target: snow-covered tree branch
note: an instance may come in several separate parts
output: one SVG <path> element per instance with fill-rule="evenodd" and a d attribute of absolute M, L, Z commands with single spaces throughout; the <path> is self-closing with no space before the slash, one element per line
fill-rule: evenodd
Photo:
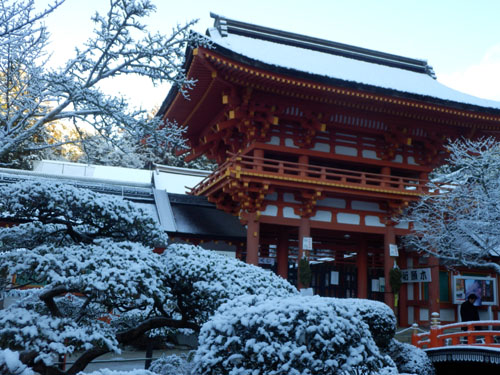
<path fill-rule="evenodd" d="M 5 185 L 0 188 L 0 220 L 17 225 L 0 229 L 0 274 L 4 283 L 0 287 L 7 292 L 25 286 L 39 286 L 24 293 L 25 297 L 0 312 L 0 347 L 20 351 L 20 360 L 38 373 L 74 374 L 84 369 L 89 361 L 109 351 L 120 352 L 120 346 L 154 328 L 169 326 L 193 328 L 190 324 L 174 319 L 170 292 L 163 280 L 162 256 L 153 252 L 153 246 L 166 246 L 167 238 L 151 215 L 141 207 L 117 197 L 108 196 L 60 183 L 55 183 L 40 179 Z M 57 362 L 60 356 L 76 352 L 84 353 L 65 373 L 58 369 Z M 125 316 L 134 311 L 134 319 L 125 323 L 117 317 Z"/>
<path fill-rule="evenodd" d="M 445 265 L 490 269 L 500 274 L 500 228 L 498 224 L 500 217 L 500 144 L 492 139 L 482 139 L 477 141 L 465 140 L 451 142 L 448 147 L 450 154 L 448 164 L 435 171 L 430 186 L 430 193 L 411 206 L 400 220 L 413 223 L 413 234 L 405 238 L 406 247 L 437 256 Z"/>
<path fill-rule="evenodd" d="M 248 294 L 267 296 L 288 296 L 297 294 L 296 289 L 286 281 L 270 272 L 191 245 L 167 245 L 167 239 L 155 220 L 146 210 L 121 198 L 100 194 L 66 184 L 39 179 L 9 184 L 0 187 L 0 221 L 16 224 L 8 228 L 0 227 L 0 290 L 12 291 L 37 286 L 22 293 L 25 297 L 0 312 L 0 348 L 18 351 L 20 361 L 39 373 L 56 374 L 75 374 L 83 370 L 90 361 L 110 351 L 119 352 L 122 346 L 130 344 L 150 331 L 160 329 L 188 329 L 197 331 L 221 304 L 237 296 Z M 57 361 L 60 356 L 77 352 L 82 353 L 73 365 L 65 371 L 58 369 Z M 161 256 L 153 251 L 153 247 L 167 247 Z"/>
<path fill-rule="evenodd" d="M 94 34 L 83 47 L 75 49 L 75 56 L 59 69 L 49 69 L 45 67 L 50 58 L 45 52 L 49 38 L 47 30 L 38 22 L 63 1 L 58 1 L 45 12 L 32 17 L 34 1 L 17 2 L 4 0 L 0 9 L 0 18 L 3 22 L 0 31 L 0 164 L 5 165 L 13 164 L 12 154 L 18 150 L 37 150 L 54 146 L 46 141 L 47 127 L 55 121 L 64 121 L 76 127 L 79 135 L 83 124 L 90 125 L 96 133 L 111 142 L 116 141 L 124 131 L 142 144 L 154 157 L 156 150 L 161 154 L 173 147 L 182 146 L 183 125 L 169 122 L 163 128 L 158 119 L 150 118 L 143 109 L 131 109 L 123 98 L 105 94 L 100 88 L 102 83 L 121 75 L 137 75 L 149 78 L 155 83 L 169 82 L 179 87 L 181 93 L 187 97 L 195 81 L 187 78 L 182 70 L 183 54 L 187 44 L 206 44 L 205 39 L 189 31 L 194 21 L 174 28 L 170 36 L 148 33 L 141 21 L 156 9 L 151 1 L 117 0 L 110 1 L 110 9 L 106 15 L 97 14 L 92 18 L 95 25 Z"/>

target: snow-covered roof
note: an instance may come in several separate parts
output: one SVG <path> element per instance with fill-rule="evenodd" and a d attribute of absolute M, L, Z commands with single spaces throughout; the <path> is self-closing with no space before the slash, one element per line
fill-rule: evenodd
<path fill-rule="evenodd" d="M 33 171 L 41 175 L 54 176 L 59 176 L 63 178 L 73 178 L 91 181 L 97 181 L 112 184 L 141 185 L 145 187 L 150 187 L 154 185 L 155 189 L 165 190 L 170 193 L 181 194 L 185 194 L 211 173 L 208 171 L 184 168 L 160 165 L 155 165 L 155 171 L 120 167 L 74 163 L 62 161 L 43 160 L 34 162 Z"/>
<path fill-rule="evenodd" d="M 160 165 L 156 165 L 155 171 L 106 166 L 90 165 L 57 161 L 49 161 L 45 160 L 35 163 L 33 171 L 0 168 L 0 184 L 17 182 L 28 179 L 49 179 L 67 183 L 81 188 L 85 188 L 98 192 L 118 196 L 133 201 L 148 211 L 158 222 L 161 228 L 171 235 L 186 236 L 193 236 L 204 239 L 220 239 L 224 238 L 240 240 L 244 239 L 246 232 L 237 217 L 216 209 L 215 205 L 208 202 L 205 197 L 186 195 L 186 186 L 193 187 L 211 172 L 206 171 Z"/>
<path fill-rule="evenodd" d="M 437 81 L 431 68 L 426 61 L 413 59 L 309 37 L 232 20 L 215 15 L 211 15 L 216 19 L 215 27 L 207 30 L 207 35 L 214 44 L 214 48 L 221 47 L 246 58 L 263 63 L 276 68 L 300 72 L 329 79 L 339 80 L 364 86 L 370 86 L 428 98 L 433 98 L 444 101 L 495 109 L 500 109 L 500 102 L 478 98 L 452 89 Z"/>

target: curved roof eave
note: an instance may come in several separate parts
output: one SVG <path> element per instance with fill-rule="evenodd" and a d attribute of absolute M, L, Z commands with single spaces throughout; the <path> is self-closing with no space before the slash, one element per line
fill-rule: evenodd
<path fill-rule="evenodd" d="M 167 110 L 169 108 L 179 91 L 179 87 L 176 85 L 172 85 L 172 86 L 163 102 L 160 107 L 155 116 L 163 117 Z M 187 45 L 185 53 L 185 60 L 183 66 L 183 71 L 188 73 L 188 71 L 193 59 L 193 51 L 196 47 L 191 45 Z"/>

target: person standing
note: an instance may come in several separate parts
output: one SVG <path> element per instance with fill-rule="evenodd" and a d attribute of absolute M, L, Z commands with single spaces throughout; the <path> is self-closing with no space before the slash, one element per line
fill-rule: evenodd
<path fill-rule="evenodd" d="M 474 303 L 477 301 L 477 297 L 474 293 L 468 294 L 468 296 L 466 301 L 462 303 L 460 310 L 461 319 L 463 322 L 472 321 L 478 321 L 480 320 L 479 316 L 479 312 L 477 308 Z M 467 327 L 462 327 L 462 331 L 467 331 Z M 480 329 L 479 327 L 475 327 L 476 330 Z"/>

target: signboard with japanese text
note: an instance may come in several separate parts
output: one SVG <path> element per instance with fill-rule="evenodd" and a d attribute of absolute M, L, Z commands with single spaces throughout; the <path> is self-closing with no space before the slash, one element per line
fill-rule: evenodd
<path fill-rule="evenodd" d="M 402 276 L 401 279 L 402 283 L 428 282 L 431 282 L 431 269 L 429 268 L 419 268 L 415 269 L 402 269 L 401 272 Z"/>

